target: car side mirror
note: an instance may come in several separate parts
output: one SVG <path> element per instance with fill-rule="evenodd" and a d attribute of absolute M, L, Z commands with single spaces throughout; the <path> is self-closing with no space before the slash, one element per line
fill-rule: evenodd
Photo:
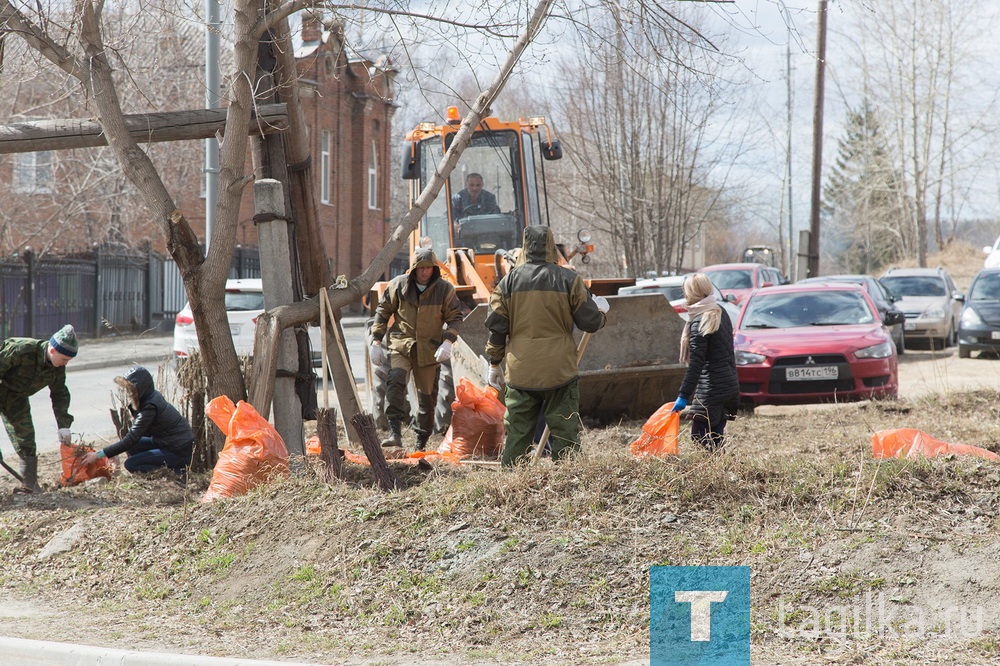
<path fill-rule="evenodd" d="M 992 246 L 984 246 L 983 249 L 983 253 L 987 255 L 991 254 L 993 249 Z"/>
<path fill-rule="evenodd" d="M 766 282 L 762 282 L 760 288 L 763 288 L 775 286 L 774 282 L 767 281 Z"/>
<path fill-rule="evenodd" d="M 899 310 L 892 309 L 887 311 L 883 323 L 888 326 L 891 326 L 905 323 L 905 314 Z"/>
<path fill-rule="evenodd" d="M 737 301 L 736 296 L 732 294 L 728 294 L 724 296 L 724 300 L 727 302 L 735 304 Z"/>
<path fill-rule="evenodd" d="M 958 292 L 954 292 L 953 297 L 957 302 L 964 303 L 965 301 L 965 295 L 962 293 Z"/>

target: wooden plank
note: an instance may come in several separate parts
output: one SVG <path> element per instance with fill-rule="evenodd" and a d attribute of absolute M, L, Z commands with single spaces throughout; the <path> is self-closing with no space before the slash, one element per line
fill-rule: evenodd
<path fill-rule="evenodd" d="M 0 154 L 5 154 L 95 147 L 108 145 L 100 123 L 92 119 L 51 119 L 0 125 Z M 126 115 L 126 126 L 134 140 L 141 143 L 205 139 L 225 130 L 226 108 Z M 256 120 L 250 127 L 250 133 L 264 135 L 284 132 L 288 127 L 286 104 L 259 105 Z"/>

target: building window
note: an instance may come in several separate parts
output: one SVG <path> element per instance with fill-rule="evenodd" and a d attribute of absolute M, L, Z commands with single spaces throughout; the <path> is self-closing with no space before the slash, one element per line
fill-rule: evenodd
<path fill-rule="evenodd" d="M 52 192 L 53 180 L 53 151 L 40 151 L 29 153 L 21 153 L 16 156 L 13 175 L 13 188 L 16 193 L 35 193 L 40 194 Z"/>
<path fill-rule="evenodd" d="M 321 134 L 321 147 L 320 151 L 321 157 L 320 161 L 321 175 L 321 202 L 328 205 L 331 201 L 331 131 L 324 130 Z"/>
<path fill-rule="evenodd" d="M 378 174 L 377 143 L 373 140 L 371 146 L 371 151 L 368 170 L 368 205 L 370 209 L 379 209 L 378 194 Z"/>

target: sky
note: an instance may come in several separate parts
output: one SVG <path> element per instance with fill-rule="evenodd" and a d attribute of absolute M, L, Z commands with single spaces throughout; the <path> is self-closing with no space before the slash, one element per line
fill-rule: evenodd
<path fill-rule="evenodd" d="M 686 11 L 694 7 L 707 16 L 711 39 L 723 53 L 733 56 L 733 76 L 743 81 L 748 94 L 730 102 L 737 112 L 731 122 L 744 123 L 752 137 L 736 160 L 735 180 L 747 183 L 740 195 L 745 215 L 764 229 L 788 228 L 787 149 L 789 134 L 787 115 L 791 103 L 791 212 L 795 238 L 800 229 L 808 228 L 812 172 L 813 116 L 818 0 L 737 0 L 726 3 L 667 2 L 662 6 Z M 397 113 L 396 122 L 406 126 L 443 112 L 444 100 L 470 88 L 474 72 L 480 86 L 488 84 L 505 53 L 503 48 L 482 49 L 474 32 L 459 38 L 444 28 L 423 26 L 419 34 L 431 42 L 430 48 L 406 54 L 432 66 L 438 78 L 424 74 L 424 84 L 446 92 L 441 97 L 424 99 L 417 95 L 403 96 L 407 106 Z M 824 175 L 828 175 L 837 151 L 837 140 L 842 136 L 848 107 L 860 104 L 855 63 L 860 48 L 852 23 L 860 16 L 873 16 L 890 0 L 833 0 L 829 1 L 824 126 Z M 1000 24 L 990 3 L 979 3 L 975 18 L 974 39 L 963 45 L 965 56 L 958 66 L 966 71 L 965 87 L 951 113 L 983 114 L 975 123 L 984 133 L 994 114 L 990 98 L 1000 87 L 993 67 L 981 67 L 977 63 L 994 61 L 1000 38 Z M 1000 219 L 1000 170 L 986 152 L 975 154 L 989 144 L 987 133 L 978 142 L 970 136 L 957 153 L 967 165 L 959 182 L 964 191 L 955 204 L 959 217 Z M 544 87 L 552 81 L 554 60 L 571 45 L 566 37 L 572 23 L 565 15 L 576 18 L 584 0 L 568 0 L 557 8 L 565 17 L 548 22 L 541 40 L 531 48 L 520 65 L 520 75 L 531 86 Z M 458 21 L 475 21 L 483 5 L 467 0 L 448 0 L 448 4 L 426 2 L 426 10 L 440 15 L 444 10 Z M 356 35 L 366 34 L 367 44 L 358 44 L 364 50 L 393 43 L 398 23 L 385 31 L 370 23 L 354 26 Z M 494 107 L 499 116 L 518 116 L 520 98 L 507 92 Z M 912 0 L 910 6 L 922 12 L 939 0 Z M 787 79 L 790 73 L 792 88 L 789 102 Z M 720 136 L 732 130 L 728 127 L 719 127 Z M 958 9 L 965 5 L 958 0 L 951 0 Z"/>

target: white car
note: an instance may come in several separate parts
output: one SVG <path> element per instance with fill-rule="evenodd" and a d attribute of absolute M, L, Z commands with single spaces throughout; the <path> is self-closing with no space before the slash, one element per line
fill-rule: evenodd
<path fill-rule="evenodd" d="M 687 276 L 681 275 L 637 280 L 635 285 L 619 289 L 618 295 L 633 295 L 659 293 L 664 295 L 684 322 L 688 320 L 687 304 L 683 289 L 683 284 Z M 736 321 L 739 315 L 740 307 L 734 304 L 732 297 L 724 297 L 717 287 L 713 286 L 714 296 L 728 315 L 735 329 Z"/>
<path fill-rule="evenodd" d="M 256 319 L 264 312 L 264 301 L 261 278 L 227 280 L 225 291 L 225 307 L 235 348 L 238 355 L 251 356 L 253 351 Z M 192 352 L 198 350 L 199 345 L 190 304 L 186 303 L 175 319 L 173 350 L 178 359 L 185 358 Z M 312 350 L 313 364 L 318 367 L 321 355 L 320 342 L 320 331 L 318 327 L 308 327 Z"/>
<path fill-rule="evenodd" d="M 986 256 L 983 267 L 987 269 L 992 268 L 1000 268 L 1000 238 L 999 236 L 992 246 L 984 246 L 983 251 Z"/>

